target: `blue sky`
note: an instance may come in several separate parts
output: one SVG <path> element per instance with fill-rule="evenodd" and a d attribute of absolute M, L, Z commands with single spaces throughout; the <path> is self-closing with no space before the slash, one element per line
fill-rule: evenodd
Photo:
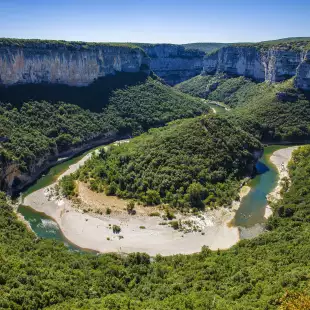
<path fill-rule="evenodd" d="M 108 42 L 151 42 L 158 43 L 162 42 L 175 43 L 202 42 L 243 42 L 258 41 L 297 36 L 310 36 L 310 0 L 259 0 L 186 0 L 80 0 L 0 0 L 0 37 L 55 39 Z"/>

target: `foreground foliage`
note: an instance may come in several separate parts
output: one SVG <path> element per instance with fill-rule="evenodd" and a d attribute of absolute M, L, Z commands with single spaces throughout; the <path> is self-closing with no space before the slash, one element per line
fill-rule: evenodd
<path fill-rule="evenodd" d="M 114 254 L 104 255 L 83 254 L 71 252 L 56 241 L 38 239 L 33 233 L 28 232 L 23 224 L 18 221 L 12 210 L 1 197 L 0 204 L 0 309 L 7 309 L 107 309 L 111 310 L 122 309 L 188 309 L 245 310 L 306 309 L 302 307 L 309 304 L 308 296 L 310 271 L 310 242 L 309 213 L 310 197 L 308 184 L 310 180 L 310 147 L 306 146 L 295 152 L 293 161 L 290 166 L 292 185 L 283 198 L 275 207 L 275 213 L 269 222 L 269 231 L 252 240 L 243 240 L 229 250 L 213 252 L 204 246 L 200 253 L 189 255 L 178 255 L 167 257 L 156 256 L 152 262 L 146 254 L 131 254 L 125 257 Z M 290 208 L 295 212 L 282 212 Z"/>
<path fill-rule="evenodd" d="M 224 118 L 214 115 L 209 115 L 198 118 L 172 122 L 168 126 L 158 129 L 153 129 L 127 143 L 109 148 L 106 152 L 103 148 L 100 155 L 91 159 L 77 172 L 76 177 L 83 181 L 89 182 L 91 189 L 99 191 L 105 190 L 108 195 L 117 195 L 124 198 L 135 198 L 148 205 L 155 205 L 161 203 L 166 203 L 179 208 L 204 208 L 204 206 L 228 205 L 232 200 L 236 198 L 241 179 L 250 173 L 255 161 L 254 153 L 260 151 L 262 147 L 258 141 Z"/>

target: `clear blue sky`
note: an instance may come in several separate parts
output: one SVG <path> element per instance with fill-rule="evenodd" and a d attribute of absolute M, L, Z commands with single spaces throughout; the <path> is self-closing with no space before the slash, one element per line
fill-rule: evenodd
<path fill-rule="evenodd" d="M 108 42 L 160 42 L 177 43 L 200 42 L 243 42 L 267 40 L 295 36 L 310 36 L 310 0 L 195 0 L 73 0 L 0 0 L 0 37 L 55 39 Z"/>

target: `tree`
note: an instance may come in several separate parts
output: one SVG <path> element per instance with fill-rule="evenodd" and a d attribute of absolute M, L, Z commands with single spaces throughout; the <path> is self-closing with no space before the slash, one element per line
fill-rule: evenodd
<path fill-rule="evenodd" d="M 128 214 L 134 214 L 134 212 L 135 202 L 132 200 L 131 200 L 127 203 L 127 207 L 126 207 Z"/>
<path fill-rule="evenodd" d="M 150 189 L 149 188 L 146 192 L 145 200 L 148 205 L 156 205 L 160 203 L 160 195 L 158 191 Z"/>
<path fill-rule="evenodd" d="M 203 205 L 203 201 L 205 197 L 206 191 L 204 187 L 199 183 L 195 183 L 197 182 L 193 183 L 188 187 L 187 192 L 190 205 L 194 208 L 203 208 L 204 204 Z"/>

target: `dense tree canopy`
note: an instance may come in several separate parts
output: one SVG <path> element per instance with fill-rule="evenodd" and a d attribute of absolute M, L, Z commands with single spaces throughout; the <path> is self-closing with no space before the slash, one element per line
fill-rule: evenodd
<path fill-rule="evenodd" d="M 87 143 L 92 140 L 100 138 L 109 132 L 120 135 L 129 135 L 141 133 L 151 127 L 160 126 L 174 119 L 194 116 L 209 110 L 207 105 L 200 100 L 177 91 L 149 77 L 145 82 L 119 90 L 114 91 L 110 97 L 109 105 L 100 113 L 95 113 L 72 104 L 61 102 L 52 104 L 45 101 L 39 102 L 34 101 L 25 103 L 18 109 L 9 104 L 0 104 L 0 141 L 1 145 L 0 152 L 0 173 L 8 163 L 15 162 L 22 172 L 29 172 L 36 163 L 44 161 L 63 152 Z"/>
<path fill-rule="evenodd" d="M 265 82 L 261 83 L 256 83 L 243 77 L 228 78 L 226 75 L 217 75 L 213 76 L 198 76 L 179 84 L 175 87 L 180 90 L 195 96 L 223 102 L 233 108 L 227 116 L 238 124 L 245 130 L 253 134 L 260 139 L 264 141 L 292 141 L 297 142 L 309 140 L 310 136 L 310 102 L 307 95 L 294 88 L 292 79 L 281 83 L 271 84 Z"/>
<path fill-rule="evenodd" d="M 292 186 L 284 193 L 284 197 L 274 206 L 275 212 L 267 224 L 270 230 L 251 240 L 243 240 L 229 250 L 213 252 L 204 246 L 200 253 L 189 255 L 178 255 L 165 257 L 157 256 L 152 260 L 145 254 L 131 254 L 125 257 L 114 254 L 98 255 L 72 252 L 56 241 L 42 240 L 27 230 L 23 224 L 18 221 L 12 210 L 6 203 L 3 195 L 0 200 L 0 309 L 25 309 L 29 310 L 46 308 L 51 309 L 107 309 L 111 310 L 122 309 L 209 309 L 250 310 L 265 309 L 270 310 L 279 309 L 281 303 L 284 310 L 305 309 L 301 306 L 309 304 L 309 298 L 305 292 L 309 287 L 310 263 L 310 245 L 309 212 L 310 197 L 307 185 L 310 181 L 310 147 L 306 146 L 295 152 L 290 168 Z M 290 208 L 294 212 L 285 212 Z"/>
<path fill-rule="evenodd" d="M 106 151 L 102 150 L 100 156 L 94 157 L 83 166 L 76 174 L 81 180 L 89 182 L 92 189 L 100 191 L 106 190 L 107 194 L 115 194 L 121 197 L 137 199 L 148 205 L 155 205 L 161 203 L 168 203 L 175 207 L 190 207 L 201 208 L 205 205 L 212 206 L 230 203 L 232 199 L 236 198 L 240 180 L 250 173 L 255 161 L 254 152 L 262 150 L 259 142 L 251 136 L 222 117 L 210 114 L 206 116 L 174 122 L 165 127 L 151 130 L 147 133 L 135 138 L 131 142 L 112 147 Z"/>

